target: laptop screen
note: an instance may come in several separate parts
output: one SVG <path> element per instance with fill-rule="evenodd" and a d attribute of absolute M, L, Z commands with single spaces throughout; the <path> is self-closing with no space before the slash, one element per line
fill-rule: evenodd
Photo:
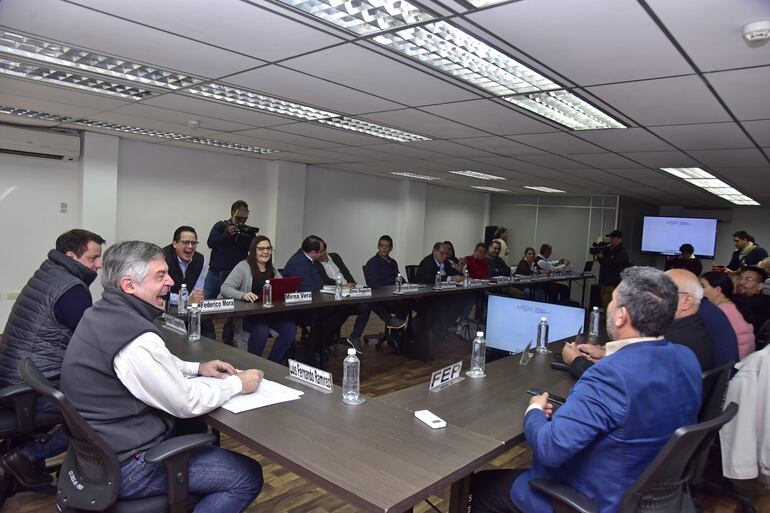
<path fill-rule="evenodd" d="M 505 296 L 489 295 L 488 300 L 488 305 L 486 331 L 486 342 L 489 347 L 513 353 L 520 353 L 531 340 L 535 347 L 537 327 L 541 317 L 547 317 L 549 324 L 549 341 L 554 341 L 569 337 L 574 337 L 584 326 L 585 311 L 581 308 L 517 299 Z"/>

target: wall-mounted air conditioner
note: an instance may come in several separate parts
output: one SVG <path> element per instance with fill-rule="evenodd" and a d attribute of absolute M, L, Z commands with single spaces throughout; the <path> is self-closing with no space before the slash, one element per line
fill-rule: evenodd
<path fill-rule="evenodd" d="M 62 160 L 77 160 L 80 155 L 80 136 L 76 133 L 47 129 L 34 129 L 0 125 L 0 153 L 4 153 Z"/>

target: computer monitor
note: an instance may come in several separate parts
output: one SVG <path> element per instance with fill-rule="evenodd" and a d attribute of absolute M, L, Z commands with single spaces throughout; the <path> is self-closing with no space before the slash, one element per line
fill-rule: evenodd
<path fill-rule="evenodd" d="M 581 308 L 512 298 L 507 296 L 489 295 L 488 300 L 486 335 L 487 346 L 511 353 L 521 353 L 531 340 L 534 348 L 536 341 L 537 327 L 541 317 L 547 317 L 549 324 L 549 341 L 554 341 L 569 337 L 573 337 L 584 327 L 585 310 Z"/>

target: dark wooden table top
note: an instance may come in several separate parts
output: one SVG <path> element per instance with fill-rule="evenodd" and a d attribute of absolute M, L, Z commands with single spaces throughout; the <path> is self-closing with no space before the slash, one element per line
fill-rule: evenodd
<path fill-rule="evenodd" d="M 499 441 L 450 424 L 446 428 L 433 430 L 416 419 L 412 412 L 377 399 L 369 398 L 364 405 L 350 406 L 342 403 L 338 386 L 332 394 L 325 394 L 287 379 L 288 369 L 240 350 L 206 339 L 194 343 L 186 342 L 181 335 L 163 329 L 168 348 L 177 356 L 187 361 L 205 361 L 216 358 L 228 361 L 239 368 L 261 368 L 265 373 L 265 378 L 305 392 L 301 399 L 236 414 L 220 408 L 204 417 L 211 426 L 364 510 L 385 513 L 406 511 L 420 501 L 461 479 L 504 450 L 503 444 Z"/>
<path fill-rule="evenodd" d="M 436 392 L 428 391 L 428 382 L 378 397 L 382 400 L 412 411 L 427 409 L 449 423 L 489 437 L 511 446 L 523 441 L 523 418 L 531 396 L 526 392 L 530 388 L 536 388 L 565 397 L 575 380 L 567 372 L 550 368 L 552 359 L 551 354 L 543 355 L 534 353 L 526 366 L 519 365 L 520 355 L 509 356 L 487 364 L 486 377 L 475 379 L 466 377 L 463 381 Z M 560 351 L 562 343 L 550 344 L 551 350 Z"/>

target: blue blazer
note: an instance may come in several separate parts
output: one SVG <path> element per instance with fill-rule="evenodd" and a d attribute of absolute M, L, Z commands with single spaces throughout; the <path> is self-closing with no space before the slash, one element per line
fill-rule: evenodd
<path fill-rule="evenodd" d="M 304 252 L 300 249 L 290 258 L 284 267 L 282 273 L 283 277 L 300 276 L 303 278 L 298 289 L 300 292 L 315 291 L 321 290 L 323 285 L 321 277 L 310 259 L 306 256 Z"/>
<path fill-rule="evenodd" d="M 511 490 L 511 499 L 523 513 L 539 513 L 554 512 L 550 500 L 529 486 L 530 479 L 549 479 L 564 483 L 593 500 L 601 513 L 617 512 L 624 493 L 653 459 L 678 427 L 695 423 L 700 403 L 702 383 L 700 366 L 692 350 L 684 346 L 663 341 L 649 341 L 631 344 L 606 357 L 586 371 L 574 386 L 566 403 L 558 409 L 549 422 L 541 410 L 531 410 L 524 419 L 525 436 L 533 452 L 533 467 L 516 479 Z"/>

